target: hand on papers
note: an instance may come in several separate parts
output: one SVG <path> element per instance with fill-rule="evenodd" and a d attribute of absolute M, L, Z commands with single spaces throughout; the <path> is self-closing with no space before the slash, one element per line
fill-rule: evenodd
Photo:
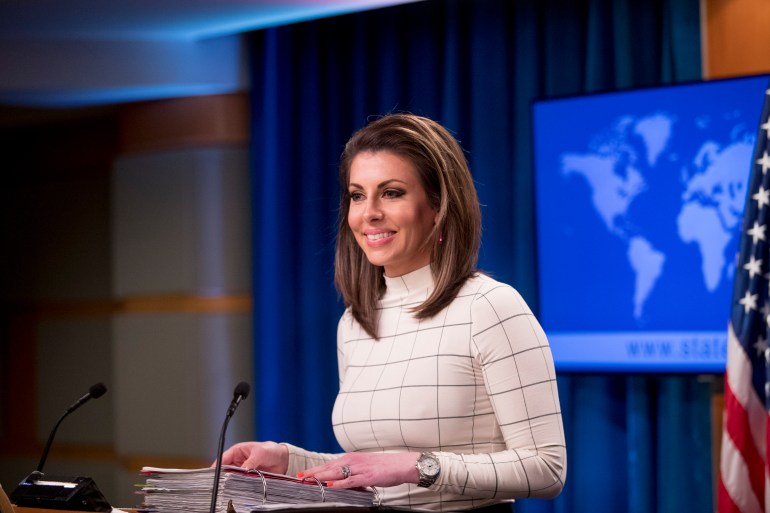
<path fill-rule="evenodd" d="M 222 465 L 234 465 L 242 468 L 263 470 L 269 472 L 280 474 L 285 474 L 288 467 L 288 450 L 286 446 L 272 442 L 242 442 L 234 445 L 223 453 L 222 460 Z"/>
<path fill-rule="evenodd" d="M 313 467 L 299 473 L 297 477 L 302 478 L 314 477 L 330 486 L 337 488 L 347 488 L 377 486 L 384 487 L 399 485 L 405 483 L 419 483 L 419 475 L 416 468 L 416 462 L 421 453 L 356 453 L 347 453 L 341 457 L 319 466 Z M 351 475 L 344 479 L 343 469 L 346 465 L 349 469 Z"/>

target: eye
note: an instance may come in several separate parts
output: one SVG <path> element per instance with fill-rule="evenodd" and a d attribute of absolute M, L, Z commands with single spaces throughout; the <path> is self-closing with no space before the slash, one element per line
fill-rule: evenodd
<path fill-rule="evenodd" d="M 398 198 L 404 195 L 404 191 L 396 189 L 386 189 L 383 193 L 383 197 L 386 198 L 393 199 Z"/>
<path fill-rule="evenodd" d="M 361 201 L 364 197 L 362 193 L 359 191 L 350 191 L 349 194 L 350 200 L 353 202 Z"/>

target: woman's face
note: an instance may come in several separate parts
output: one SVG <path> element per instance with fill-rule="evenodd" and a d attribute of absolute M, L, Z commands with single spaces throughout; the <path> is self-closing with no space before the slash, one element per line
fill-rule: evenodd
<path fill-rule="evenodd" d="M 429 204 L 427 196 L 414 166 L 409 160 L 389 151 L 361 152 L 353 158 L 350 169 L 348 188 L 350 199 L 348 223 L 357 241 L 371 264 L 384 267 L 385 274 L 390 277 L 400 276 L 415 270 L 430 263 L 431 245 L 427 240 L 436 221 L 437 213 Z"/>

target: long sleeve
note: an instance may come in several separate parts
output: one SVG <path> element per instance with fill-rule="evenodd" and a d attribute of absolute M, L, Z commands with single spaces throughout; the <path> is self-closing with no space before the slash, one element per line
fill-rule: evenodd
<path fill-rule="evenodd" d="M 293 476 L 298 472 L 324 463 L 342 456 L 342 454 L 332 453 L 324 453 L 309 451 L 300 447 L 287 443 L 282 443 L 289 449 L 289 462 L 286 474 Z"/>
<path fill-rule="evenodd" d="M 500 498 L 534 497 L 551 498 L 560 493 L 566 476 L 566 451 L 553 361 L 545 334 L 530 310 L 516 291 L 506 285 L 500 285 L 475 297 L 471 304 L 472 336 L 473 357 L 479 362 L 484 381 L 505 446 L 505 450 L 471 455 L 441 452 L 442 474 L 436 485 L 437 489 L 458 493 Z"/>

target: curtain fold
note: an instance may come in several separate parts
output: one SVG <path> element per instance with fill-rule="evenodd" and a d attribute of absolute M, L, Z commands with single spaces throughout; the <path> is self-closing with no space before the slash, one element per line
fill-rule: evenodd
<path fill-rule="evenodd" d="M 628 0 L 429 0 L 411 4 L 262 30 L 251 34 L 255 363 L 258 439 L 286 441 L 319 451 L 337 451 L 329 418 L 337 386 L 335 340 L 337 319 L 344 309 L 333 287 L 333 261 L 338 202 L 337 164 L 344 142 L 373 115 L 405 110 L 430 117 L 449 127 L 465 148 L 482 204 L 484 230 L 479 267 L 517 288 L 536 312 L 537 300 L 530 105 L 536 99 L 700 79 L 699 0 L 659 0 L 651 2 Z M 554 501 L 518 500 L 517 511 L 591 512 L 711 511 L 710 380 L 692 376 L 560 374 L 559 383 L 568 447 L 569 469 L 565 492 Z"/>

